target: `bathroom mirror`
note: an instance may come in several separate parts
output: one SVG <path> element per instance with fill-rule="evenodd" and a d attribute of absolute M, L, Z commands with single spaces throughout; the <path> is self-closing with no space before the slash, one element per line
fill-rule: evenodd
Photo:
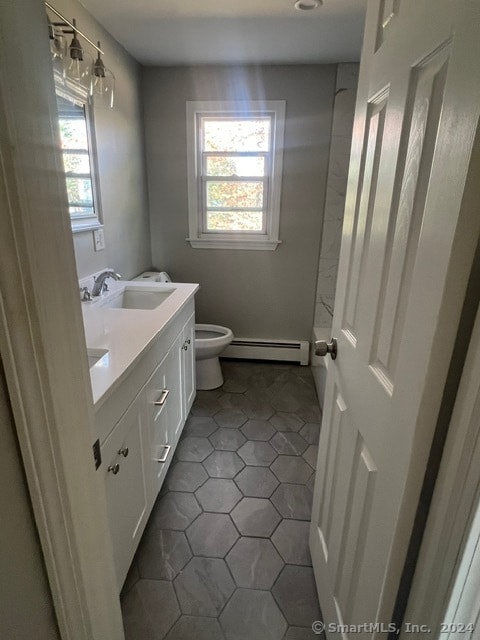
<path fill-rule="evenodd" d="M 64 167 L 69 210 L 73 232 L 83 231 L 101 227 L 100 201 L 96 177 L 98 173 L 96 161 L 93 115 L 89 106 L 87 96 L 76 90 L 56 85 L 56 96 L 61 147 Z"/>

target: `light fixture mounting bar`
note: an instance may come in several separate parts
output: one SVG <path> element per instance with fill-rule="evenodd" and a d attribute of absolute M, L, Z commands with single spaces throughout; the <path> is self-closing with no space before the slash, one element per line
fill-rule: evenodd
<path fill-rule="evenodd" d="M 68 26 L 85 40 L 101 54 L 104 55 L 103 51 L 79 29 L 75 26 L 68 20 L 57 10 L 48 2 L 45 1 L 45 6 L 58 17 Z"/>

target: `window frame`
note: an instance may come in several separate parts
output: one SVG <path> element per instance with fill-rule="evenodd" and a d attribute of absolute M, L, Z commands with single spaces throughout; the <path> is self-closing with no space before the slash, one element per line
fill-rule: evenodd
<path fill-rule="evenodd" d="M 275 250 L 280 243 L 279 230 L 286 101 L 186 101 L 187 128 L 188 207 L 189 211 L 189 236 L 187 240 L 193 248 Z M 207 230 L 206 190 L 205 185 L 214 178 L 205 176 L 204 165 L 207 155 L 228 156 L 229 153 L 233 156 L 252 155 L 266 157 L 266 175 L 257 179 L 267 185 L 264 194 L 266 202 L 262 208 L 264 215 L 262 231 L 239 231 Z M 267 118 L 271 120 L 271 150 L 265 152 L 204 152 L 202 148 L 203 119 Z M 254 176 L 246 178 L 246 181 L 257 181 Z M 237 177 L 240 182 L 245 177 Z"/>
<path fill-rule="evenodd" d="M 57 96 L 75 103 L 83 108 L 85 116 L 88 150 L 90 169 L 90 176 L 92 195 L 94 213 L 75 216 L 70 215 L 70 204 L 67 193 L 67 203 L 72 232 L 75 233 L 98 229 L 103 227 L 103 220 L 99 184 L 99 178 L 96 143 L 94 117 L 92 105 L 90 103 L 88 93 L 84 88 L 62 78 L 61 80 L 55 75 L 55 91 Z M 64 170 L 65 182 L 65 188 L 67 189 L 66 181 L 68 176 Z M 60 114 L 57 106 L 57 122 L 60 118 Z M 61 146 L 60 151 L 63 160 L 64 152 Z"/>

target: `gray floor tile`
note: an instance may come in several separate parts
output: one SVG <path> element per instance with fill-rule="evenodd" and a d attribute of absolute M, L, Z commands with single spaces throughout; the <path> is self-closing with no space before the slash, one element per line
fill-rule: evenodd
<path fill-rule="evenodd" d="M 209 437 L 218 427 L 217 423 L 210 417 L 203 417 L 190 415 L 186 422 L 183 432 L 183 436 Z"/>
<path fill-rule="evenodd" d="M 279 431 L 292 431 L 297 432 L 301 429 L 304 424 L 304 422 L 300 417 L 292 413 L 278 412 L 270 418 L 270 421 L 275 428 Z"/>
<path fill-rule="evenodd" d="M 317 400 L 316 402 L 302 406 L 296 410 L 296 414 L 303 420 L 307 423 L 314 422 L 321 423 L 322 415 L 320 408 Z"/>
<path fill-rule="evenodd" d="M 245 405 L 244 410 L 246 414 L 250 419 L 263 420 L 267 420 L 272 417 L 275 411 L 271 404 L 266 401 L 256 401 L 249 398 L 249 402 Z"/>
<path fill-rule="evenodd" d="M 285 394 L 283 390 L 281 394 L 273 396 L 271 402 L 272 407 L 277 411 L 282 412 L 286 412 L 295 413 L 301 406 L 296 395 L 292 394 Z"/>
<path fill-rule="evenodd" d="M 219 399 L 214 398 L 202 397 L 198 397 L 194 402 L 191 411 L 192 415 L 196 416 L 205 417 L 212 417 L 221 409 L 221 405 L 219 403 Z"/>
<path fill-rule="evenodd" d="M 275 475 L 267 467 L 257 467 L 247 466 L 236 476 L 235 481 L 245 497 L 250 497 L 269 498 L 279 484 L 279 482 Z"/>
<path fill-rule="evenodd" d="M 266 420 L 255 420 L 249 419 L 240 429 L 249 440 L 268 441 L 276 432 L 272 425 Z"/>
<path fill-rule="evenodd" d="M 121 597 L 127 594 L 140 578 L 137 565 L 135 559 L 134 559 L 127 574 L 126 578 L 121 591 Z"/>
<path fill-rule="evenodd" d="M 193 462 L 176 462 L 169 470 L 166 479 L 167 485 L 170 491 L 188 492 L 192 492 L 199 488 L 208 478 L 207 474 L 201 463 Z"/>
<path fill-rule="evenodd" d="M 182 616 L 167 635 L 164 640 L 226 640 L 223 632 L 218 622 L 215 618 L 211 618 L 194 616 Z"/>
<path fill-rule="evenodd" d="M 280 515 L 269 500 L 257 498 L 243 498 L 231 513 L 231 516 L 237 528 L 242 535 L 256 537 L 270 537 L 281 519 Z"/>
<path fill-rule="evenodd" d="M 218 401 L 219 405 L 224 409 L 233 409 L 242 410 L 249 402 L 247 398 L 244 394 L 232 393 L 225 393 Z"/>
<path fill-rule="evenodd" d="M 279 480 L 284 483 L 299 484 L 305 485 L 312 473 L 312 469 L 308 463 L 300 457 L 296 456 L 279 456 L 270 467 Z"/>
<path fill-rule="evenodd" d="M 138 567 L 140 578 L 151 579 L 173 580 L 176 576 L 192 557 L 191 551 L 184 533 L 179 531 L 161 530 L 154 526 L 149 526 L 143 536 L 136 555 L 136 563 Z"/>
<path fill-rule="evenodd" d="M 295 627 L 291 626 L 287 631 L 283 639 L 284 640 L 326 640 L 325 632 L 319 633 L 314 633 L 312 628 Z"/>
<path fill-rule="evenodd" d="M 177 459 L 181 461 L 200 462 L 204 460 L 213 450 L 213 448 L 208 439 L 203 437 L 189 436 L 182 439 L 178 444 L 175 455 Z"/>
<path fill-rule="evenodd" d="M 278 454 L 277 453 L 268 442 L 253 441 L 249 440 L 237 451 L 246 464 L 253 466 L 269 466 L 274 461 Z"/>
<path fill-rule="evenodd" d="M 216 478 L 233 478 L 245 466 L 243 462 L 235 452 L 225 451 L 215 451 L 206 458 L 203 464 L 209 475 Z"/>
<path fill-rule="evenodd" d="M 154 522 L 156 527 L 163 529 L 182 530 L 186 529 L 201 512 L 201 509 L 194 495 L 190 493 L 173 492 L 169 492 L 156 503 L 153 509 L 151 518 Z"/>
<path fill-rule="evenodd" d="M 314 636 L 310 626 L 317 614 L 307 542 L 315 473 L 310 467 L 320 428 L 320 415 L 312 375 L 308 368 L 287 364 L 222 360 L 225 384 L 222 389 L 198 392 L 176 453 L 176 459 L 167 476 L 122 591 L 122 605 L 126 616 L 127 640 L 302 640 Z M 271 465 L 283 480 L 282 484 L 270 468 L 261 465 Z M 284 562 L 295 572 L 285 573 Z M 280 603 L 290 618 L 286 621 Z"/>
<path fill-rule="evenodd" d="M 218 616 L 235 589 L 235 585 L 228 569 L 224 561 L 219 559 L 194 557 L 174 581 L 175 589 L 181 609 L 184 614 L 213 617 Z"/>
<path fill-rule="evenodd" d="M 186 534 L 194 555 L 210 557 L 223 558 L 235 543 L 239 536 L 229 516 L 225 514 L 207 513 L 202 513 L 190 526 L 186 531 Z"/>
<path fill-rule="evenodd" d="M 311 445 L 317 445 L 319 440 L 320 427 L 320 423 L 310 422 L 304 425 L 300 431 L 300 435 Z"/>
<path fill-rule="evenodd" d="M 270 443 L 280 455 L 300 455 L 308 448 L 308 444 L 298 433 L 292 432 L 277 432 L 275 436 L 271 439 Z"/>
<path fill-rule="evenodd" d="M 277 528 L 271 538 L 273 543 L 286 563 L 298 565 L 311 566 L 311 560 L 308 542 L 310 527 L 310 523 L 307 521 L 292 520 L 284 519 Z"/>
<path fill-rule="evenodd" d="M 214 418 L 217 423 L 220 427 L 231 428 L 237 428 L 244 424 L 247 420 L 247 417 L 244 412 L 240 409 L 228 408 L 224 408 L 215 414 Z"/>
<path fill-rule="evenodd" d="M 312 492 L 306 487 L 302 485 L 288 484 L 281 484 L 272 495 L 271 500 L 281 515 L 285 518 L 304 520 L 310 520 L 311 516 Z"/>
<path fill-rule="evenodd" d="M 312 493 L 312 495 L 314 491 L 315 479 L 315 473 L 313 473 L 311 477 L 309 479 L 306 486 Z"/>
<path fill-rule="evenodd" d="M 245 396 L 249 399 L 250 403 L 255 404 L 262 404 L 269 405 L 272 395 L 268 387 L 271 385 L 269 384 L 265 387 L 256 387 L 248 389 L 245 393 Z"/>
<path fill-rule="evenodd" d="M 226 561 L 231 571 L 237 586 L 246 588 L 268 590 L 272 587 L 284 564 L 280 556 L 271 542 L 267 539 L 241 537 L 227 555 Z"/>
<path fill-rule="evenodd" d="M 139 580 L 122 600 L 122 608 L 125 636 L 125 640 L 162 640 L 167 632 L 180 615 L 180 609 L 171 583 L 157 580 Z"/>
<path fill-rule="evenodd" d="M 248 384 L 240 379 L 231 378 L 227 378 L 222 386 L 222 390 L 229 393 L 238 393 L 242 394 L 248 389 Z"/>
<path fill-rule="evenodd" d="M 220 616 L 220 622 L 226 636 L 227 640 L 281 640 L 287 627 L 284 617 L 279 609 L 270 592 L 245 589 L 238 589 Z"/>
<path fill-rule="evenodd" d="M 310 627 L 313 622 L 321 619 L 321 617 L 313 572 L 312 568 L 287 565 L 283 570 L 273 588 L 272 591 L 285 617 L 290 625 Z"/>
<path fill-rule="evenodd" d="M 246 442 L 246 438 L 240 430 L 236 429 L 222 428 L 218 428 L 209 438 L 210 442 L 216 450 L 237 451 L 240 446 Z"/>
<path fill-rule="evenodd" d="M 310 445 L 307 450 L 303 453 L 303 457 L 312 468 L 313 469 L 317 468 L 316 467 L 318 452 L 318 446 L 314 445 Z"/>
<path fill-rule="evenodd" d="M 238 489 L 234 481 L 227 479 L 222 479 L 210 478 L 195 494 L 204 511 L 222 513 L 229 513 L 239 501 L 242 497 L 242 493 Z"/>

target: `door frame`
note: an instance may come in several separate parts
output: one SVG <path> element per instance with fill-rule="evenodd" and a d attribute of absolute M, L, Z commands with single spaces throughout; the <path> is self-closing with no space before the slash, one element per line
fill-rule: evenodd
<path fill-rule="evenodd" d="M 0 130 L 0 348 L 26 478 L 61 637 L 71 640 L 121 640 L 124 636 L 106 515 L 106 502 L 100 476 L 94 472 L 92 446 L 94 439 L 94 419 L 73 245 L 58 139 L 54 84 L 50 60 L 46 15 L 43 0 L 7 1 L 0 6 L 0 119 L 4 124 Z"/>

